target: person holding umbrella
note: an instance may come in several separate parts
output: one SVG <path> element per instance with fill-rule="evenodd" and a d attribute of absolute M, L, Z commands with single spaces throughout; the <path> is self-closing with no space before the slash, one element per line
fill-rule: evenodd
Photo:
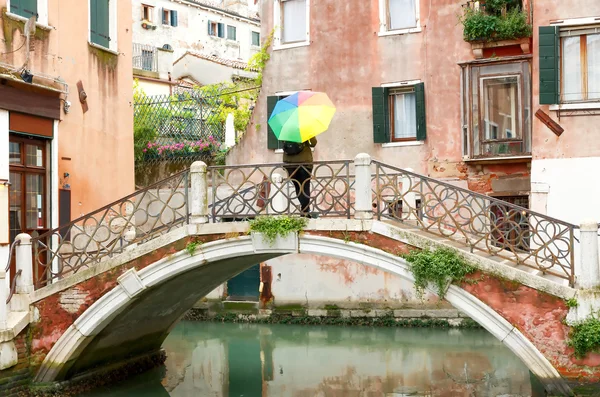
<path fill-rule="evenodd" d="M 333 104 L 325 93 L 306 91 L 300 91 L 278 101 L 268 121 L 269 125 L 278 139 L 283 142 L 283 162 L 290 165 L 285 167 L 294 185 L 297 196 L 300 203 L 302 216 L 309 216 L 310 192 L 310 181 L 312 177 L 313 163 L 312 149 L 317 143 L 315 136 L 327 130 L 335 112 L 335 108 Z"/>

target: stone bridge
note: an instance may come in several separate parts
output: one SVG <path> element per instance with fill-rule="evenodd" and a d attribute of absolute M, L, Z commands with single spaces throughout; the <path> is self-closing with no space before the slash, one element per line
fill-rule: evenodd
<path fill-rule="evenodd" d="M 412 249 L 451 248 L 479 270 L 468 282 L 447 285 L 445 300 L 480 324 L 512 350 L 552 392 L 570 395 L 569 381 L 597 382 L 600 378 L 600 355 L 592 353 L 583 359 L 575 359 L 568 344 L 569 324 L 584 319 L 598 307 L 594 288 L 599 285 L 597 224 L 577 226 L 404 170 L 372 161 L 367 155 L 360 155 L 353 161 L 314 163 L 311 182 L 312 218 L 303 232 L 286 235 L 269 244 L 261 234 L 250 233 L 247 219 L 266 214 L 296 214 L 298 209 L 293 185 L 280 164 L 210 167 L 196 162 L 191 169 L 129 196 L 39 237 L 19 235 L 14 246 L 17 275 L 1 274 L 7 280 L 0 286 L 0 319 L 0 388 L 9 393 L 28 383 L 46 385 L 89 377 L 133 363 L 151 365 L 168 333 L 188 310 L 211 290 L 256 263 L 287 254 L 308 253 L 346 259 L 378 268 L 413 282 L 410 266 L 398 255 Z M 580 305 L 569 308 L 566 301 L 576 298 Z"/>

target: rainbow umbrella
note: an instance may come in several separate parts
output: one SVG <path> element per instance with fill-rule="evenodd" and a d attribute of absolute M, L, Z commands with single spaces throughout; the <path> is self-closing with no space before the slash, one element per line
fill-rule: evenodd
<path fill-rule="evenodd" d="M 308 91 L 300 91 L 278 101 L 268 121 L 268 123 L 275 135 L 279 140 L 296 142 L 299 143 L 304 142 L 327 130 L 335 112 L 335 107 L 331 101 L 325 93 Z"/>

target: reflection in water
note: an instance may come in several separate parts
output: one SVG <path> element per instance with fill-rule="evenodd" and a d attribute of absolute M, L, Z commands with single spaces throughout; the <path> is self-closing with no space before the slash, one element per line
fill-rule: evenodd
<path fill-rule="evenodd" d="M 483 330 L 461 330 L 343 327 L 330 327 L 204 323 L 200 322 L 181 322 L 163 344 L 168 356 L 165 369 L 152 371 L 127 382 L 98 390 L 87 395 L 116 397 L 133 396 L 203 396 L 226 397 L 257 396 L 270 397 L 359 396 L 380 397 L 419 396 L 520 396 L 543 395 L 533 384 L 529 371 L 517 357 L 491 335 Z"/>

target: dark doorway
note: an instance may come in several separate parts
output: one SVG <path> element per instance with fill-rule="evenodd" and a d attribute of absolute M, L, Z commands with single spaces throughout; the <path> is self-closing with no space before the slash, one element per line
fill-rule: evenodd
<path fill-rule="evenodd" d="M 259 301 L 260 269 L 260 264 L 257 264 L 234 277 L 227 282 L 227 286 L 228 300 L 241 301 Z"/>

